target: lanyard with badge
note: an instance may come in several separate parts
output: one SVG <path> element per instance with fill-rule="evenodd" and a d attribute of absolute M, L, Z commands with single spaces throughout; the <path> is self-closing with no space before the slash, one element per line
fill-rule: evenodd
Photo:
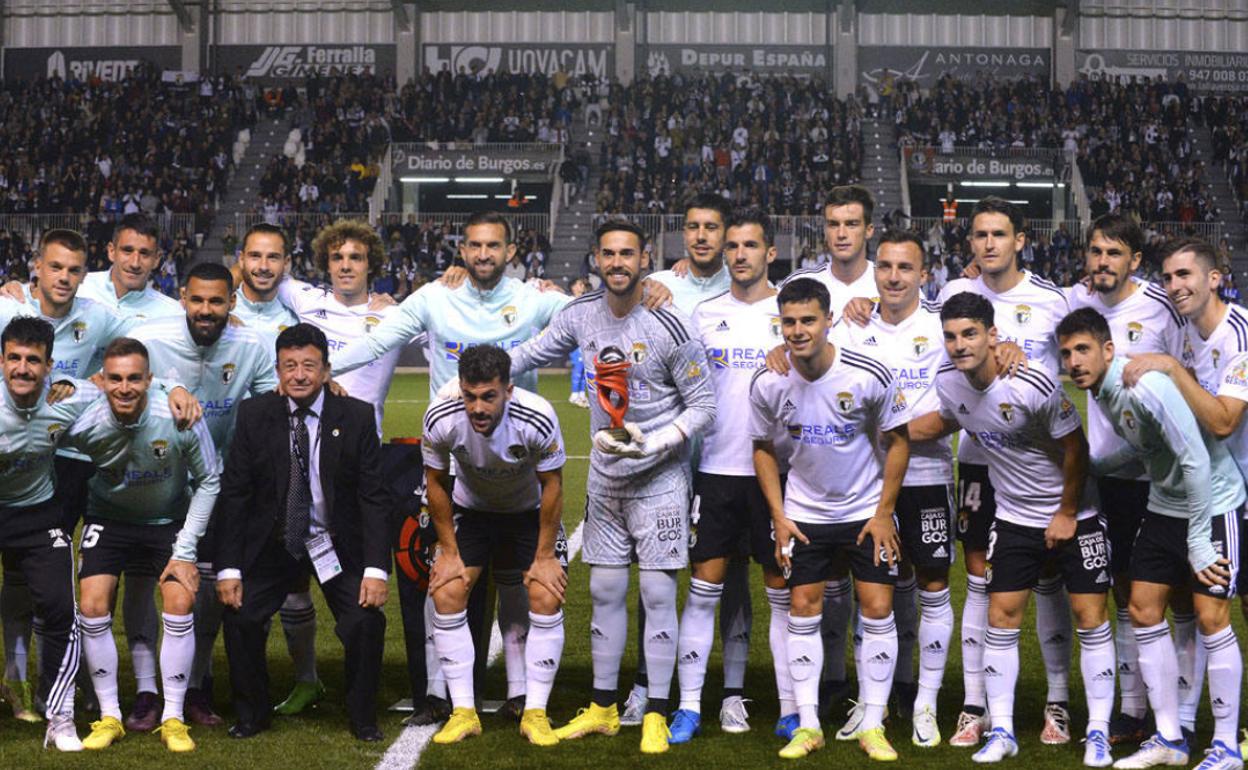
<path fill-rule="evenodd" d="M 308 537 L 304 542 L 319 583 L 323 584 L 336 577 L 342 572 L 342 567 L 334 548 L 330 533 L 327 529 L 314 536 Z M 305 481 L 308 482 L 309 494 L 311 489 L 310 478 L 310 458 L 304 456 L 298 441 L 292 439 L 291 444 L 292 455 L 297 463 Z M 320 445 L 320 422 L 318 418 L 316 447 Z M 291 416 L 293 429 L 293 422 L 301 418 Z M 312 521 L 309 515 L 309 527 Z"/>

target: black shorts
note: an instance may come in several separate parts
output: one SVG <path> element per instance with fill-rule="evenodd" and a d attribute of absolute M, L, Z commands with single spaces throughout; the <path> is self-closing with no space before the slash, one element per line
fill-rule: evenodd
<path fill-rule="evenodd" d="M 540 526 L 540 516 L 537 510 L 521 513 L 494 513 L 478 511 L 455 506 L 456 540 L 464 567 L 484 567 L 490 564 L 499 569 L 527 570 L 533 561 L 538 543 Z"/>
<path fill-rule="evenodd" d="M 63 518 L 60 528 L 67 533 L 74 533 L 80 520 L 86 515 L 88 495 L 88 483 L 95 473 L 95 466 L 91 461 L 58 455 L 54 458 L 55 478 L 55 496 L 62 508 Z"/>
<path fill-rule="evenodd" d="M 774 531 L 768 506 L 756 478 L 708 474 L 698 472 L 694 482 L 694 495 L 690 518 L 690 560 L 695 563 L 717 558 L 749 554 L 758 563 L 769 569 L 776 570 Z"/>
<path fill-rule="evenodd" d="M 989 533 L 996 514 L 995 492 L 990 480 L 987 465 L 959 464 L 958 471 L 958 494 L 957 499 L 958 509 L 957 524 L 958 538 L 963 544 L 965 550 L 974 551 L 984 551 L 988 549 Z"/>
<path fill-rule="evenodd" d="M 1055 566 L 1069 593 L 1106 593 L 1112 586 L 1109 545 L 1104 526 L 1099 517 L 1093 516 L 1077 522 L 1075 537 L 1053 550 L 1045 549 L 1045 528 L 1022 526 L 998 519 L 990 530 L 986 577 L 988 593 L 1028 590 L 1035 587 L 1044 568 L 1051 563 Z"/>
<path fill-rule="evenodd" d="M 85 519 L 79 546 L 80 560 L 79 578 L 84 578 L 102 574 L 119 576 L 123 573 L 145 575 L 153 577 L 159 576 L 172 556 L 176 538 L 183 525 L 181 521 L 164 524 L 149 524 L 126 522 L 89 516 Z"/>
<path fill-rule="evenodd" d="M 914 566 L 927 568 L 948 567 L 953 563 L 955 551 L 951 535 L 953 528 L 954 513 L 952 484 L 923 486 L 903 486 L 900 490 L 896 506 L 896 512 L 903 555 L 906 561 Z"/>
<path fill-rule="evenodd" d="M 1206 586 L 1194 577 L 1188 557 L 1187 541 L 1188 521 L 1149 511 L 1143 519 L 1135 545 L 1135 554 L 1130 568 L 1131 580 L 1179 587 L 1191 585 L 1193 592 L 1217 598 L 1230 598 L 1243 588 L 1243 574 L 1240 568 L 1239 549 L 1242 521 L 1239 510 L 1213 516 L 1211 520 L 1211 541 L 1220 558 L 1230 559 L 1231 589 Z"/>
<path fill-rule="evenodd" d="M 1147 511 L 1150 482 L 1145 481 L 1111 478 L 1106 477 L 1098 480 L 1098 490 L 1102 516 L 1106 519 L 1107 531 L 1111 548 L 1111 567 L 1114 575 L 1129 573 L 1135 539 Z"/>
<path fill-rule="evenodd" d="M 853 522 L 830 524 L 795 523 L 810 543 L 803 543 L 794 538 L 791 560 L 791 572 L 787 579 L 790 587 L 826 581 L 838 557 L 847 559 L 854 579 L 861 582 L 895 585 L 898 575 L 898 565 L 891 566 L 882 557 L 878 566 L 874 564 L 874 547 L 870 537 L 866 538 L 862 544 L 857 544 L 856 540 L 867 521 L 862 520 Z"/>

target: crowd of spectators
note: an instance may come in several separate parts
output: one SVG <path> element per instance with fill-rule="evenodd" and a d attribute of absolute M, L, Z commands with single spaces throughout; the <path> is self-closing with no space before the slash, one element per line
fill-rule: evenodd
<path fill-rule="evenodd" d="M 611 85 L 604 121 L 607 137 L 601 148 L 602 175 L 595 210 L 610 214 L 679 213 L 679 195 L 689 189 L 716 191 L 736 205 L 754 205 L 774 214 L 817 214 L 822 195 L 833 186 L 859 181 L 862 161 L 861 112 L 855 100 L 838 100 L 821 80 L 727 74 L 696 78 L 678 74 L 649 77 L 641 74 L 630 86 Z"/>
<path fill-rule="evenodd" d="M 1241 217 L 1248 215 L 1248 98 L 1241 96 L 1217 96 L 1204 99 L 1203 111 L 1206 125 L 1210 128 L 1214 150 L 1213 161 L 1222 168 L 1239 203 Z"/>

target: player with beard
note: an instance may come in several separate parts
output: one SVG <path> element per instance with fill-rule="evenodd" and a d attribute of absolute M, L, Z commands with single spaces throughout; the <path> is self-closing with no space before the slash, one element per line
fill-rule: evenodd
<path fill-rule="evenodd" d="M 235 303 L 231 271 L 216 263 L 200 263 L 191 269 L 182 290 L 184 313 L 181 317 L 160 319 L 135 328 L 130 335 L 147 346 L 152 372 L 187 386 L 203 405 L 203 418 L 222 459 L 230 449 L 236 407 L 243 398 L 275 390 L 277 383 L 272 348 L 257 330 L 229 325 L 229 315 Z M 195 661 L 187 697 L 187 715 L 192 722 L 205 726 L 221 725 L 222 719 L 211 710 L 211 689 L 207 685 L 215 640 L 220 627 L 222 609 L 215 588 L 210 535 L 199 551 L 201 581 L 195 608 Z"/>
<path fill-rule="evenodd" d="M 658 753 L 668 751 L 667 699 L 677 656 L 676 572 L 688 563 L 689 445 L 715 418 L 715 403 L 709 377 L 709 365 L 700 341 L 689 334 L 689 321 L 677 311 L 644 307 L 641 274 L 648 266 L 644 233 L 632 223 L 611 221 L 597 228 L 595 254 L 605 289 L 585 294 L 557 313 L 545 333 L 513 350 L 512 375 L 557 362 L 578 346 L 595 369 L 604 361 L 630 364 L 624 375 L 629 395 L 623 426 L 630 440 L 620 441 L 608 431 L 609 417 L 599 398 L 591 401 L 591 422 L 594 438 L 588 479 L 583 561 L 591 566 L 590 591 L 594 605 L 590 629 L 594 682 L 591 704 L 555 734 L 561 741 L 593 733 L 615 735 L 619 729 L 617 699 L 618 675 L 627 635 L 627 595 L 630 565 L 635 555 L 640 571 L 640 588 L 647 615 L 645 645 L 649 676 L 649 699 L 642 727 L 641 752 Z"/>
<path fill-rule="evenodd" d="M 277 299 L 278 285 L 286 275 L 290 265 L 290 256 L 284 231 L 279 227 L 265 223 L 259 223 L 249 228 L 244 235 L 238 261 L 240 269 L 234 276 L 238 282 L 234 314 L 248 326 L 272 333 L 274 337 L 284 329 L 299 322 L 297 316 Z"/>
<path fill-rule="evenodd" d="M 704 193 L 691 198 L 685 207 L 682 234 L 686 256 L 679 269 L 654 272 L 650 277 L 668 288 L 672 294 L 672 304 L 683 313 L 691 314 L 700 302 L 723 293 L 729 289 L 730 276 L 723 259 L 723 246 L 727 223 L 731 216 L 730 204 L 722 197 L 713 193 Z"/>
<path fill-rule="evenodd" d="M 1132 278 L 1142 261 L 1145 235 L 1132 218 L 1122 214 L 1108 214 L 1095 221 L 1088 230 L 1086 273 L 1091 277 L 1090 286 L 1077 285 L 1066 290 L 1072 309 L 1087 307 L 1095 310 L 1108 322 L 1116 355 L 1132 357 L 1145 353 L 1180 355 L 1183 335 L 1181 319 L 1160 286 Z M 1129 612 L 1130 570 L 1133 543 L 1149 502 L 1149 475 L 1143 463 L 1137 460 L 1097 479 L 1102 514 L 1108 523 L 1114 581 L 1113 594 L 1117 610 L 1115 641 L 1122 709 L 1110 723 L 1110 744 L 1138 744 L 1148 737 L 1144 718 L 1148 703 L 1144 683 L 1139 674 L 1137 650 Z M 1190 699 L 1195 643 L 1195 617 L 1185 591 L 1175 591 L 1171 600 L 1176 603 L 1174 616 L 1182 682 L 1181 701 Z M 1088 437 L 1093 457 L 1108 455 L 1127 446 L 1100 409 L 1089 409 L 1088 414 Z"/>

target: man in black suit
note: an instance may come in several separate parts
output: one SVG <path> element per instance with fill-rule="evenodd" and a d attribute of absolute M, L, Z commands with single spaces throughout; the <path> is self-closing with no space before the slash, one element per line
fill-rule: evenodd
<path fill-rule="evenodd" d="M 327 341 L 322 331 L 302 322 L 283 331 L 277 339 L 277 374 L 285 396 L 271 393 L 244 401 L 239 407 L 235 434 L 223 476 L 217 514 L 217 591 L 226 608 L 225 639 L 238 722 L 229 729 L 231 737 L 247 738 L 269 727 L 272 708 L 266 662 L 266 624 L 280 607 L 293 583 L 308 573 L 316 577 L 336 621 L 336 633 L 344 644 L 348 711 L 354 736 L 363 741 L 381 741 L 375 713 L 384 638 L 390 544 L 387 520 L 389 500 L 381 478 L 381 458 L 373 407 L 360 400 L 335 395 L 326 388 L 330 372 Z"/>

